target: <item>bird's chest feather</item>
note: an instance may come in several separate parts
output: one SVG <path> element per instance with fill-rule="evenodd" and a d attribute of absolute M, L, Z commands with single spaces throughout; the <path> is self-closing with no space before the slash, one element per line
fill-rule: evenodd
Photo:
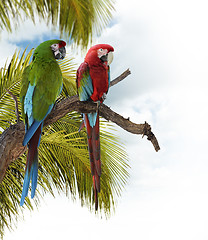
<path fill-rule="evenodd" d="M 109 68 L 101 66 L 103 67 L 94 67 L 90 69 L 90 74 L 92 81 L 93 89 L 93 93 L 91 97 L 92 100 L 95 101 L 101 100 L 102 97 L 104 93 L 107 93 L 108 89 L 108 69 Z"/>

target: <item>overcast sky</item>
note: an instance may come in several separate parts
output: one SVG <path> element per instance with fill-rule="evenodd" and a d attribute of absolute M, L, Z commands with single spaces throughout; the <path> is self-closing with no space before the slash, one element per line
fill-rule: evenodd
<path fill-rule="evenodd" d="M 118 0 L 116 6 L 116 12 L 112 23 L 94 43 L 110 43 L 115 49 L 114 61 L 111 68 L 112 79 L 128 68 L 131 70 L 132 74 L 122 82 L 110 89 L 106 102 L 112 109 L 138 123 L 148 122 L 159 141 L 161 149 L 157 154 L 150 142 L 140 136 L 134 136 L 119 128 L 119 134 L 126 144 L 131 166 L 129 183 L 118 202 L 115 214 L 108 220 L 100 219 L 89 212 L 87 208 L 82 208 L 79 202 L 74 203 L 63 195 L 55 198 L 46 195 L 39 209 L 30 213 L 26 210 L 25 221 L 20 221 L 16 230 L 10 233 L 6 231 L 5 240 L 48 239 L 52 240 L 61 239 L 114 239 L 169 240 L 199 239 L 208 240 L 208 159 L 207 155 L 208 111 L 208 99 L 207 95 L 208 83 L 208 27 L 207 0 L 176 0 L 172 1 L 162 0 L 134 0 Z M 34 27 L 28 20 L 15 34 L 2 33 L 0 46 L 1 58 L 0 62 L 1 67 L 7 57 L 13 54 L 14 50 L 30 43 L 29 47 L 55 35 L 43 24 Z"/>

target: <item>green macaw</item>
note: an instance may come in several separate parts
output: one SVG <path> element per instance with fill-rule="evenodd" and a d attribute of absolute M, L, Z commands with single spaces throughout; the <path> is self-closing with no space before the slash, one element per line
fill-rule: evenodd
<path fill-rule="evenodd" d="M 45 118 L 51 111 L 58 96 L 62 90 L 63 83 L 61 70 L 56 60 L 57 59 L 63 59 L 67 53 L 65 49 L 66 43 L 61 40 L 50 40 L 42 43 L 34 50 L 33 59 L 29 66 L 25 68 L 22 77 L 21 89 L 20 94 L 20 98 L 22 109 L 22 115 L 25 125 L 25 134 L 23 142 L 23 146 L 28 146 L 28 151 L 24 181 L 22 195 L 20 202 L 21 207 L 24 203 L 25 197 L 27 196 L 30 183 L 30 179 L 32 182 L 31 195 L 32 199 L 34 197 L 37 184 L 38 170 L 38 147 L 40 143 L 42 129 Z"/>

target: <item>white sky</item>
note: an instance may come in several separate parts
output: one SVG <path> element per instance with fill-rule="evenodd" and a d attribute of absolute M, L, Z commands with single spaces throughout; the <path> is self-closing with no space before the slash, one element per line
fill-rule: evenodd
<path fill-rule="evenodd" d="M 26 210 L 25 221 L 20 221 L 16 230 L 10 233 L 6 231 L 5 240 L 19 239 L 23 240 L 30 239 L 89 239 L 96 238 L 102 240 L 107 239 L 127 239 L 131 238 L 145 240 L 182 240 L 186 239 L 193 240 L 197 239 L 208 240 L 208 169 L 207 146 L 208 99 L 207 95 L 208 83 L 208 27 L 207 0 L 177 0 L 173 1 L 161 0 L 138 0 L 119 0 L 116 6 L 115 24 L 104 31 L 102 35 L 96 42 L 108 43 L 114 46 L 115 50 L 114 61 L 111 68 L 112 79 L 128 68 L 133 72 L 126 80 L 110 89 L 106 103 L 114 110 L 138 123 L 146 121 L 150 124 L 159 141 L 161 149 L 158 153 L 155 152 L 150 142 L 140 136 L 134 136 L 120 129 L 119 134 L 126 144 L 131 166 L 129 183 L 118 202 L 115 214 L 108 220 L 98 218 L 86 208 L 81 208 L 79 202 L 75 203 L 63 196 L 59 196 L 54 199 L 46 195 L 39 209 L 30 213 Z M 49 31 L 44 24 L 34 27 L 27 21 L 17 33 L 9 36 L 2 32 L 0 49 L 2 57 L 0 62 L 1 66 L 7 55 L 11 55 L 16 48 L 15 41 L 28 40 L 34 38 L 40 38 Z"/>

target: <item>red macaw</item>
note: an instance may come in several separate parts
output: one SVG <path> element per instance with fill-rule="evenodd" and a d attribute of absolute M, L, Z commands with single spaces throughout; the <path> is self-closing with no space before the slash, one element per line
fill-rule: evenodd
<path fill-rule="evenodd" d="M 79 97 L 80 101 L 91 101 L 99 103 L 102 103 L 104 100 L 108 91 L 110 83 L 110 70 L 109 65 L 113 59 L 113 54 L 114 48 L 107 44 L 97 44 L 89 49 L 83 63 L 80 66 L 77 71 L 77 76 L 76 80 L 78 92 Z M 83 114 L 84 122 L 87 131 L 88 143 L 88 148 L 91 168 L 91 172 L 93 180 L 94 193 L 95 203 L 95 210 L 99 209 L 98 208 L 98 194 L 100 191 L 101 162 L 100 157 L 100 150 L 99 127 L 99 114 L 97 110 L 96 112 L 85 114 Z"/>

